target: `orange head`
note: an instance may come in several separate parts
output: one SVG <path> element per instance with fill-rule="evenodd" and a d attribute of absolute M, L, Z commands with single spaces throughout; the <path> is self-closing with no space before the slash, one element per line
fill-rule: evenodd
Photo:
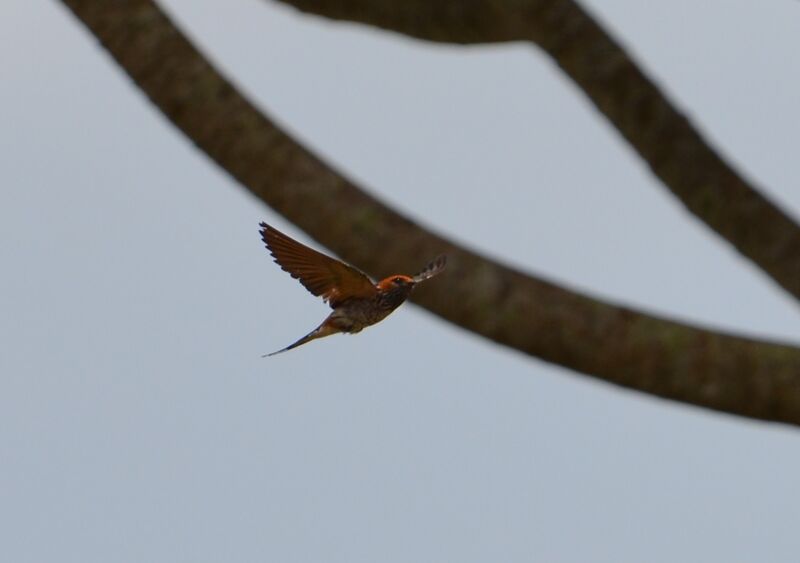
<path fill-rule="evenodd" d="M 405 275 L 394 275 L 383 279 L 376 284 L 377 288 L 382 292 L 396 292 L 394 291 L 405 293 L 410 292 L 416 283 L 413 277 Z"/>

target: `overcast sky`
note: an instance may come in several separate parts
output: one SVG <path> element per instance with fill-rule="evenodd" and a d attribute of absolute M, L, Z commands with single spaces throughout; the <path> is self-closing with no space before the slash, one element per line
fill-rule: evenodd
<path fill-rule="evenodd" d="M 409 305 L 357 336 L 335 336 L 273 358 L 260 358 L 306 334 L 327 314 L 326 307 L 271 262 L 258 237 L 257 223 L 263 219 L 307 242 L 303 234 L 240 188 L 162 118 L 59 2 L 0 2 L 0 376 L 0 553 L 5 562 L 487 562 L 795 562 L 800 551 L 800 431 L 679 405 L 610 386 L 496 346 Z M 800 307 L 683 210 L 580 93 L 535 49 L 522 45 L 464 48 L 435 46 L 361 27 L 311 18 L 264 0 L 170 0 L 164 3 L 182 27 L 260 107 L 349 175 L 423 223 L 505 262 L 604 298 L 727 330 L 800 343 Z M 593 0 L 591 6 L 723 153 L 795 217 L 800 217 L 800 35 L 800 6 L 796 2 L 676 1 L 662 4 Z"/>

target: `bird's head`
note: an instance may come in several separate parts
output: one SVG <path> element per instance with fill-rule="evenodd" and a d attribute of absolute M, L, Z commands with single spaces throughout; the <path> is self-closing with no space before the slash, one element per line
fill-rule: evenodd
<path fill-rule="evenodd" d="M 404 275 L 393 275 L 378 282 L 377 286 L 380 291 L 387 292 L 398 292 L 409 293 L 416 283 L 412 277 Z"/>

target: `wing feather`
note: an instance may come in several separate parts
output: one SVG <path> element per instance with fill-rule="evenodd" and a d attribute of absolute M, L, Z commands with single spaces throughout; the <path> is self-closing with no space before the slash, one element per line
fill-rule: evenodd
<path fill-rule="evenodd" d="M 439 255 L 433 260 L 420 272 L 413 278 L 416 283 L 429 279 L 439 274 L 445 269 L 447 262 L 447 255 Z"/>
<path fill-rule="evenodd" d="M 350 298 L 372 298 L 378 293 L 371 280 L 362 272 L 342 262 L 314 250 L 298 242 L 265 223 L 261 223 L 261 236 L 267 248 L 278 265 L 301 283 L 313 295 L 320 296 L 333 307 Z"/>

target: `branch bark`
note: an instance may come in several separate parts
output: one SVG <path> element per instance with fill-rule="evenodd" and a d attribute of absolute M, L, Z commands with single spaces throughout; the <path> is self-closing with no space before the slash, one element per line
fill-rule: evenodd
<path fill-rule="evenodd" d="M 336 19 L 364 23 L 429 41 L 465 44 L 516 41 L 531 41 L 546 52 L 581 89 L 647 163 L 654 173 L 690 211 L 757 265 L 789 293 L 800 299 L 800 227 L 724 161 L 682 114 L 674 107 L 617 42 L 573 0 L 279 0 L 303 11 Z"/>
<path fill-rule="evenodd" d="M 748 417 L 800 424 L 800 349 L 706 330 L 659 318 L 593 299 L 499 265 L 414 224 L 360 189 L 290 138 L 237 92 L 185 38 L 151 0 L 64 0 L 154 104 L 203 151 L 260 199 L 348 261 L 377 276 L 418 267 L 419 256 L 432 256 L 445 250 L 450 256 L 449 266 L 440 282 L 421 287 L 414 301 L 459 326 L 526 353 L 623 386 L 659 396 Z"/>

